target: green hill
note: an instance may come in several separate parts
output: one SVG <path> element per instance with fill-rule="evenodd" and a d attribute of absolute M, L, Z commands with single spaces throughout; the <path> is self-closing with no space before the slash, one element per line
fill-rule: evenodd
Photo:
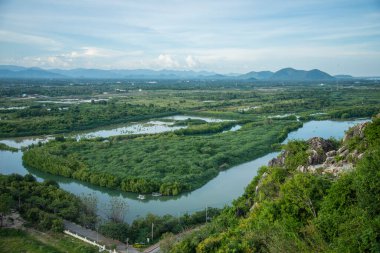
<path fill-rule="evenodd" d="M 271 162 L 271 166 L 262 167 L 258 174 L 246 189 L 245 193 L 219 216 L 201 230 L 186 237 L 181 242 L 172 244 L 170 252 L 329 252 L 380 252 L 380 118 L 376 118 L 372 123 L 355 127 L 349 130 L 342 142 L 331 140 L 312 139 L 306 142 L 300 141 L 290 142 L 284 149 L 279 158 Z"/>

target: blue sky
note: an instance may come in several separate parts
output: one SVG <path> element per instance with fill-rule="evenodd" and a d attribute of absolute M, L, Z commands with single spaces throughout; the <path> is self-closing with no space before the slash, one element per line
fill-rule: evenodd
<path fill-rule="evenodd" d="M 276 70 L 286 67 L 305 69 L 318 68 L 332 74 L 346 73 L 358 76 L 373 75 L 380 75 L 380 0 L 297 0 L 287 1 L 267 0 L 263 1 L 253 0 L 195 0 L 191 1 L 175 0 L 60 0 L 0 0 L 0 64 L 10 64 L 48 68 L 97 68 L 110 69 L 121 68 L 134 69 L 138 68 L 161 69 L 206 70 L 224 73 L 243 73 L 253 70 Z"/>

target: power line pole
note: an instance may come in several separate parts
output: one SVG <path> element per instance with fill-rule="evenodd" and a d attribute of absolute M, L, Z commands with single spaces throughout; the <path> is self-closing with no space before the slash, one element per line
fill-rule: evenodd
<path fill-rule="evenodd" d="M 206 222 L 207 224 L 208 216 L 208 206 L 206 204 Z"/>
<path fill-rule="evenodd" d="M 153 244 L 153 237 L 154 239 L 153 235 L 154 223 L 152 221 L 152 231 L 151 232 L 152 242 Z"/>

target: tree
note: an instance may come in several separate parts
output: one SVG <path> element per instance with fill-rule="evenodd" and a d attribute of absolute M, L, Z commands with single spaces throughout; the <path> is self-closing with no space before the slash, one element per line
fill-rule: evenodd
<path fill-rule="evenodd" d="M 127 202 L 120 198 L 112 197 L 110 201 L 109 219 L 112 221 L 122 223 L 124 220 L 125 212 L 127 211 L 128 207 L 128 206 Z"/>
<path fill-rule="evenodd" d="M 80 197 L 81 201 L 83 205 L 83 215 L 81 215 L 79 219 L 86 227 L 94 229 L 97 222 L 97 218 L 96 217 L 98 208 L 97 207 L 98 201 L 98 197 L 93 193 L 85 195 L 83 193 Z"/>
<path fill-rule="evenodd" d="M 282 199 L 282 211 L 288 215 L 290 214 L 300 220 L 305 220 L 311 217 L 316 218 L 319 205 L 318 203 L 320 202 L 330 185 L 330 182 L 322 177 L 309 174 L 300 173 L 296 175 L 281 186 L 280 195 Z"/>
<path fill-rule="evenodd" d="M 160 251 L 164 253 L 170 252 L 170 251 L 173 246 L 173 245 L 176 241 L 176 239 L 173 233 L 169 232 L 168 233 L 164 233 L 161 237 L 160 244 Z"/>
<path fill-rule="evenodd" d="M 126 223 L 122 223 L 108 222 L 102 225 L 101 225 L 99 229 L 102 234 L 108 237 L 119 240 L 120 241 L 126 241 L 126 240 L 128 237 L 129 229 L 129 225 Z"/>
<path fill-rule="evenodd" d="M 12 196 L 8 193 L 4 193 L 0 195 L 0 210 L 1 228 L 3 225 L 3 220 L 4 216 L 10 213 L 13 205 L 13 201 Z"/>
<path fill-rule="evenodd" d="M 98 197 L 93 193 L 90 193 L 86 195 L 82 194 L 80 197 L 81 200 L 84 205 L 85 209 L 85 213 L 93 215 L 95 215 L 97 212 Z"/>

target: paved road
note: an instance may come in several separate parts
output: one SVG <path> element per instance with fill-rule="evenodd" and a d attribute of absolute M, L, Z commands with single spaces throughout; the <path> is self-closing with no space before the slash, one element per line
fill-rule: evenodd
<path fill-rule="evenodd" d="M 159 253 L 160 251 L 160 244 L 158 243 L 155 244 L 147 248 L 142 252 L 146 253 Z"/>
<path fill-rule="evenodd" d="M 93 241 L 95 241 L 102 245 L 106 245 L 110 246 L 111 245 L 115 245 L 117 246 L 116 250 L 119 252 L 127 252 L 127 248 L 126 245 L 118 241 L 105 237 L 99 233 L 95 231 L 88 229 L 85 228 L 76 224 L 65 220 L 64 223 L 65 229 L 87 238 Z M 131 253 L 137 253 L 140 251 L 138 251 L 134 248 L 130 246 L 128 248 L 128 252 Z"/>

